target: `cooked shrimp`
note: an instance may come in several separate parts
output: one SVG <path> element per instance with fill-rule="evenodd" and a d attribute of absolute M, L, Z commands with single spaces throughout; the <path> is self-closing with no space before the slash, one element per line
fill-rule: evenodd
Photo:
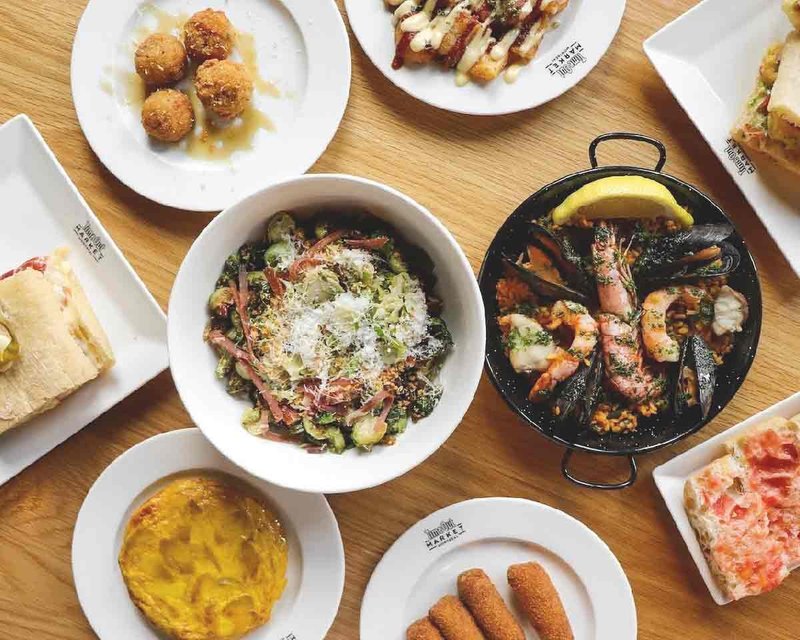
<path fill-rule="evenodd" d="M 562 325 L 571 329 L 574 333 L 574 339 L 568 350 L 558 348 L 548 356 L 549 364 L 547 368 L 536 381 L 530 392 L 529 397 L 532 401 L 545 400 L 557 385 L 573 375 L 577 370 L 582 360 L 590 355 L 596 346 L 598 338 L 598 330 L 597 323 L 584 306 L 573 302 L 565 301 L 557 301 L 551 311 L 553 321 L 547 328 L 554 329 Z"/>
<path fill-rule="evenodd" d="M 629 265 L 621 248 L 617 246 L 616 236 L 613 228 L 602 222 L 595 229 L 595 239 L 592 245 L 592 260 L 597 284 L 599 301 L 602 311 L 614 314 L 628 321 L 635 314 L 636 298 L 636 289 Z"/>
<path fill-rule="evenodd" d="M 712 326 L 715 335 L 721 336 L 728 333 L 741 332 L 744 324 L 747 320 L 749 315 L 749 306 L 747 300 L 744 296 L 727 285 L 721 288 L 714 302 L 714 318 Z"/>
<path fill-rule="evenodd" d="M 510 361 L 515 371 L 519 373 L 529 373 L 537 371 L 543 371 L 549 367 L 549 357 L 557 350 L 552 336 L 545 330 L 536 321 L 521 314 L 510 314 L 497 319 L 504 336 Z"/>
<path fill-rule="evenodd" d="M 648 295 L 643 304 L 643 312 L 641 321 L 644 344 L 650 357 L 659 362 L 678 362 L 680 355 L 680 346 L 676 340 L 668 335 L 667 330 L 666 314 L 670 306 L 680 299 L 688 305 L 697 305 L 708 298 L 707 292 L 701 288 L 684 285 L 667 288 L 653 292 Z"/>
<path fill-rule="evenodd" d="M 614 314 L 602 313 L 599 317 L 599 324 L 606 374 L 609 382 L 616 391 L 629 400 L 636 402 L 660 396 L 663 391 L 663 380 L 656 377 L 645 368 L 638 332 L 636 328 L 624 322 Z"/>

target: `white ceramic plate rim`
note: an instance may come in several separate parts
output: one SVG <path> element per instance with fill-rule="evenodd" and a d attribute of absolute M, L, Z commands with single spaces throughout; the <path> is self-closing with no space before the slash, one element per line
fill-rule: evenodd
<path fill-rule="evenodd" d="M 631 587 L 621 565 L 606 544 L 588 527 L 568 514 L 543 504 L 516 498 L 482 498 L 464 501 L 439 510 L 422 519 L 401 535 L 381 559 L 370 579 L 361 606 L 361 640 L 384 640 L 387 624 L 390 633 L 399 635 L 405 630 L 401 606 L 388 607 L 387 603 L 399 603 L 416 583 L 425 570 L 443 554 L 450 553 L 453 549 L 485 539 L 515 539 L 540 545 L 565 561 L 584 583 L 592 603 L 596 620 L 596 635 L 598 639 L 631 640 L 637 637 L 637 615 Z M 424 530 L 434 528 L 450 518 L 465 525 L 465 533 L 448 545 L 431 551 L 424 548 Z"/>
<path fill-rule="evenodd" d="M 575 86 L 589 74 L 604 56 L 619 29 L 627 0 L 570 0 L 576 7 L 566 9 L 577 11 L 568 33 L 561 34 L 556 30 L 545 37 L 551 39 L 555 38 L 568 43 L 551 51 L 547 44 L 543 45 L 544 52 L 522 70 L 515 84 L 506 84 L 501 76 L 485 87 L 456 87 L 453 72 L 445 74 L 436 66 L 428 65 L 424 68 L 394 70 L 391 66 L 392 56 L 387 54 L 386 41 L 390 42 L 393 50 L 393 30 L 390 11 L 386 9 L 383 0 L 345 0 L 345 6 L 351 27 L 363 50 L 373 63 L 393 85 L 421 101 L 438 108 L 467 115 L 504 115 L 534 108 L 558 97 Z M 580 42 L 586 62 L 576 67 L 566 76 L 562 77 L 546 68 L 565 47 L 569 47 L 574 42 Z M 448 83 L 424 84 L 418 74 L 444 74 Z"/>
<path fill-rule="evenodd" d="M 120 33 L 125 22 L 145 0 L 90 0 L 80 20 L 73 45 L 71 63 L 71 89 L 79 123 L 93 151 L 110 172 L 132 190 L 162 205 L 198 212 L 218 211 L 267 184 L 307 171 L 325 151 L 337 131 L 348 102 L 351 82 L 351 59 L 349 41 L 343 19 L 333 0 L 278 1 L 291 14 L 301 34 L 308 53 L 307 82 L 304 98 L 292 127 L 292 145 L 303 149 L 301 154 L 285 154 L 285 164 L 273 175 L 265 174 L 262 168 L 251 162 L 238 166 L 235 171 L 219 170 L 212 174 L 182 170 L 162 162 L 153 151 L 139 147 L 112 109 L 106 105 L 113 100 L 100 85 L 102 61 L 110 60 L 114 43 L 111 39 Z M 97 114 L 112 112 L 111 125 Z"/>
<path fill-rule="evenodd" d="M 302 556 L 301 585 L 295 601 L 289 628 L 279 629 L 269 623 L 247 636 L 261 640 L 283 640 L 295 636 L 299 640 L 324 637 L 336 616 L 344 587 L 345 563 L 343 544 L 336 519 L 324 496 L 292 492 L 246 476 L 216 452 L 203 437 L 199 429 L 191 428 L 159 434 L 133 447 L 118 457 L 103 471 L 89 491 L 79 512 L 74 531 L 72 549 L 72 570 L 77 593 L 82 608 L 96 634 L 104 640 L 126 637 L 130 630 L 118 628 L 119 621 L 114 615 L 121 605 L 130 608 L 131 602 L 119 603 L 112 599 L 123 581 L 117 562 L 117 533 L 125 524 L 125 515 L 134 503 L 138 504 L 144 491 L 163 478 L 185 471 L 200 469 L 223 472 L 240 477 L 261 491 L 284 515 L 285 520 L 293 526 L 299 541 Z M 152 639 L 156 640 L 161 637 L 153 630 Z"/>
<path fill-rule="evenodd" d="M 654 469 L 653 478 L 688 549 L 714 601 L 719 605 L 729 604 L 732 600 L 721 590 L 713 575 L 685 511 L 683 493 L 686 481 L 691 475 L 725 454 L 724 444 L 729 440 L 756 425 L 776 416 L 790 418 L 800 413 L 800 392 L 799 392 L 735 425 Z"/>
<path fill-rule="evenodd" d="M 145 324 L 150 333 L 141 335 L 135 362 L 125 356 L 120 344 L 112 344 L 118 357 L 115 367 L 102 378 L 91 382 L 57 407 L 12 431 L 0 438 L 1 485 L 82 429 L 165 370 L 168 365 L 166 342 L 166 315 L 91 209 L 28 116 L 22 113 L 0 125 L 0 139 L 18 129 L 33 142 L 24 152 L 39 155 L 52 167 L 60 182 L 59 186 L 69 192 L 69 201 L 60 201 L 57 216 L 64 217 L 64 235 L 58 243 L 68 245 L 66 226 L 77 223 L 86 224 L 103 244 L 103 259 L 108 268 L 118 272 L 118 291 L 127 290 L 129 298 L 142 301 L 138 310 L 139 332 Z M 90 281 L 84 277 L 83 285 L 94 302 L 95 309 L 107 331 L 112 328 L 100 312 L 96 292 L 88 288 Z M 44 179 L 33 165 L 18 168 L 29 175 L 32 183 Z M 69 242 L 77 250 L 85 248 L 71 236 Z M 23 238 L 16 241 L 27 247 L 31 243 Z M 35 242 L 39 249 L 52 250 L 54 246 L 45 248 Z M 1 272 L 16 265 L 0 266 Z M 25 258 L 38 254 L 34 248 Z M 8 147 L 0 145 L 7 153 Z"/>
<path fill-rule="evenodd" d="M 229 216 L 235 216 L 239 207 L 246 207 L 249 201 L 257 201 L 272 189 L 282 188 L 290 184 L 300 186 L 319 183 L 323 186 L 335 182 L 342 182 L 369 187 L 403 202 L 436 228 L 440 236 L 450 244 L 452 256 L 458 261 L 457 269 L 469 274 L 470 299 L 475 306 L 475 334 L 469 336 L 470 348 L 480 350 L 480 356 L 476 357 L 459 381 L 460 392 L 452 407 L 447 428 L 437 431 L 436 437 L 426 440 L 414 455 L 396 463 L 372 466 L 370 477 L 356 481 L 344 474 L 327 477 L 322 485 L 299 472 L 288 477 L 271 473 L 269 465 L 249 463 L 238 454 L 239 448 L 223 431 L 217 431 L 204 414 L 195 407 L 189 391 L 192 376 L 191 359 L 176 349 L 184 329 L 176 319 L 176 314 L 170 312 L 168 316 L 168 341 L 172 364 L 171 371 L 177 390 L 194 422 L 221 453 L 253 475 L 274 484 L 299 491 L 332 493 L 342 493 L 372 488 L 401 476 L 424 462 L 449 438 L 461 422 L 472 402 L 482 374 L 486 339 L 483 304 L 477 281 L 466 257 L 456 241 L 444 225 L 426 209 L 409 197 L 390 187 L 367 179 L 338 174 L 315 174 L 303 176 L 273 185 L 262 191 L 254 194 L 218 215 L 203 231 L 189 250 L 175 280 L 170 301 L 170 311 L 177 306 L 191 277 L 188 268 L 204 251 L 206 244 L 212 243 L 218 226 L 223 225 Z M 275 447 L 285 447 L 289 445 L 265 441 L 258 442 Z M 345 461 L 351 451 L 338 458 Z M 198 338 L 198 348 L 206 347 Z M 401 437 L 396 447 L 403 447 L 403 442 Z M 375 456 L 377 451 L 366 455 Z"/>
<path fill-rule="evenodd" d="M 745 92 L 737 105 L 727 105 L 708 81 L 707 77 L 685 54 L 684 37 L 680 36 L 680 30 L 703 24 L 709 33 L 724 29 L 715 19 L 724 23 L 730 4 L 724 0 L 704 0 L 647 39 L 643 45 L 646 54 L 662 79 L 752 207 L 796 273 L 800 276 L 800 251 L 798 245 L 797 223 L 800 218 L 800 207 L 777 193 L 768 183 L 776 178 L 769 174 L 779 170 L 766 158 L 760 158 L 755 166 L 740 147 L 730 139 L 729 132 L 735 122 L 727 113 L 730 107 L 738 114 L 755 83 L 758 66 L 764 51 L 776 38 L 765 40 L 758 53 L 758 57 L 746 65 Z M 781 24 L 785 23 L 785 33 L 792 29 L 781 11 L 780 2 L 769 0 L 753 0 L 735 7 L 738 12 L 744 7 L 752 12 L 773 15 Z M 738 50 L 732 49 L 739 40 L 730 30 L 725 40 L 710 39 L 709 44 L 719 42 L 720 47 L 727 46 L 733 56 Z M 736 23 L 736 28 L 748 30 L 748 22 Z"/>

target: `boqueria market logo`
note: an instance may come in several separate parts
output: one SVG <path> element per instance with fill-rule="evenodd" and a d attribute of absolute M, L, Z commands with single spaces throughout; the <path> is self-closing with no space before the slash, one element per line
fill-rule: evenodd
<path fill-rule="evenodd" d="M 108 247 L 96 231 L 92 228 L 91 224 L 88 220 L 86 223 L 74 226 L 74 231 L 91 256 L 96 262 L 100 262 L 104 257 L 104 251 Z"/>
<path fill-rule="evenodd" d="M 571 74 L 578 65 L 588 62 L 583 53 L 583 46 L 578 42 L 574 42 L 557 55 L 546 67 L 552 76 L 558 75 L 563 78 Z"/>
<path fill-rule="evenodd" d="M 442 522 L 439 526 L 431 529 L 425 529 L 424 531 L 426 538 L 425 543 L 428 550 L 433 550 L 441 547 L 453 541 L 465 533 L 465 529 L 463 523 L 456 523 L 452 518 Z"/>
<path fill-rule="evenodd" d="M 734 140 L 729 138 L 726 142 L 726 146 L 724 151 L 730 160 L 734 165 L 739 176 L 747 174 L 751 175 L 755 173 L 756 169 L 745 152 Z"/>

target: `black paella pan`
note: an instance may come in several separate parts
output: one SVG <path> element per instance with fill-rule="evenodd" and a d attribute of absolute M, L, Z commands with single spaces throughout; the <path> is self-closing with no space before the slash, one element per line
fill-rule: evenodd
<path fill-rule="evenodd" d="M 743 239 L 736 229 L 728 240 L 741 254 L 741 264 L 729 278 L 729 285 L 748 299 L 750 314 L 743 331 L 735 336 L 733 350 L 719 367 L 710 411 L 704 419 L 699 412 L 689 412 L 677 418 L 670 410 L 648 418 L 640 418 L 638 429 L 628 433 L 599 433 L 572 420 L 561 421 L 554 416 L 549 403 L 535 404 L 528 400 L 529 381 L 514 371 L 505 353 L 497 320 L 498 311 L 495 295 L 496 282 L 506 273 L 502 255 L 519 255 L 525 247 L 529 222 L 546 215 L 576 190 L 595 180 L 611 176 L 640 176 L 653 179 L 667 187 L 681 205 L 689 209 L 697 224 L 732 223 L 726 214 L 708 197 L 690 185 L 661 171 L 666 163 L 666 151 L 663 144 L 649 137 L 628 133 L 610 133 L 597 137 L 589 147 L 590 169 L 571 174 L 544 187 L 532 195 L 517 208 L 500 228 L 486 253 L 479 276 L 479 282 L 486 309 L 487 337 L 486 367 L 491 380 L 506 401 L 523 421 L 549 439 L 567 448 L 562 459 L 562 473 L 568 480 L 585 487 L 604 489 L 619 489 L 633 485 L 637 476 L 636 456 L 668 446 L 700 430 L 730 402 L 742 384 L 754 359 L 760 335 L 762 318 L 762 295 L 755 264 Z M 571 457 L 576 450 L 602 455 L 627 456 L 631 473 L 624 482 L 610 484 L 590 482 L 575 477 L 568 468 Z M 596 152 L 598 145 L 604 141 L 621 139 L 643 142 L 654 146 L 659 151 L 659 160 L 654 170 L 630 166 L 598 166 Z"/>

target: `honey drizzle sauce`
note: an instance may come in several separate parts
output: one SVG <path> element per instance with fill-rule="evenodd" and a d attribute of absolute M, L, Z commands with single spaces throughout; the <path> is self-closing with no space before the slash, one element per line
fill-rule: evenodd
<path fill-rule="evenodd" d="M 255 137 L 260 130 L 275 131 L 275 125 L 269 117 L 251 104 L 241 116 L 229 122 L 222 122 L 207 114 L 197 94 L 192 80 L 197 64 L 191 63 L 185 80 L 178 84 L 177 88 L 184 91 L 190 98 L 196 118 L 195 128 L 181 143 L 190 157 L 206 160 L 223 160 L 231 157 L 235 152 L 252 149 Z M 173 15 L 152 4 L 145 4 L 140 9 L 141 16 L 150 16 L 156 22 L 154 27 L 140 27 L 134 34 L 135 46 L 152 33 L 166 33 L 181 38 L 183 26 L 190 16 L 184 13 Z M 238 33 L 236 48 L 253 81 L 255 91 L 276 98 L 282 97 L 279 88 L 263 77 L 260 73 L 253 34 Z M 144 83 L 136 72 L 124 72 L 117 75 L 117 84 L 121 87 L 125 103 L 140 112 L 147 93 Z"/>

